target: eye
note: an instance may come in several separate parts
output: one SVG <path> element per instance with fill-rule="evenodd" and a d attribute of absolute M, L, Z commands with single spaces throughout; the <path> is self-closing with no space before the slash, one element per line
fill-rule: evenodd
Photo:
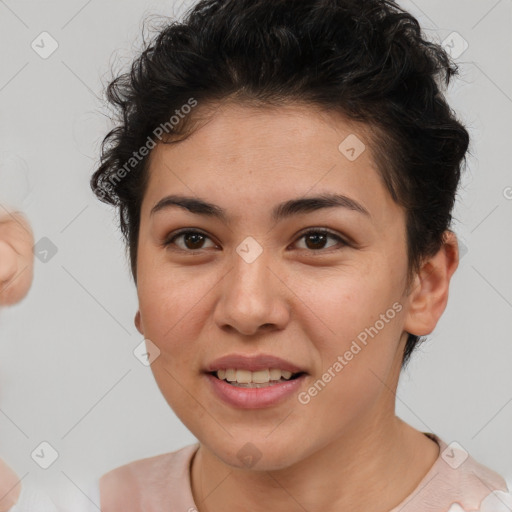
<path fill-rule="evenodd" d="M 170 235 L 162 244 L 166 247 L 176 245 L 181 250 L 188 252 L 195 252 L 206 248 L 204 245 L 205 240 L 211 240 L 207 235 L 200 231 L 192 229 L 183 229 Z M 318 252 L 320 250 L 329 248 L 337 244 L 332 244 L 326 247 L 328 239 L 335 240 L 341 247 L 348 245 L 341 237 L 323 228 L 314 228 L 302 233 L 298 240 L 305 239 L 305 249 Z M 175 242 L 182 239 L 182 245 Z M 217 246 L 213 243 L 213 247 Z"/>
<path fill-rule="evenodd" d="M 163 245 L 166 247 L 173 245 L 177 245 L 179 249 L 188 252 L 192 252 L 200 250 L 205 249 L 204 245 L 204 241 L 210 237 L 200 231 L 191 229 L 184 229 L 172 234 L 171 236 L 164 241 Z M 184 247 L 174 242 L 179 239 L 183 239 Z M 217 245 L 213 244 L 214 248 Z"/>
<path fill-rule="evenodd" d="M 298 240 L 305 239 L 306 249 L 317 251 L 327 248 L 324 246 L 329 238 L 336 241 L 343 246 L 348 245 L 341 237 L 325 229 L 315 228 L 302 233 L 302 234 Z M 332 245 L 327 247 L 328 248 L 332 247 Z"/>

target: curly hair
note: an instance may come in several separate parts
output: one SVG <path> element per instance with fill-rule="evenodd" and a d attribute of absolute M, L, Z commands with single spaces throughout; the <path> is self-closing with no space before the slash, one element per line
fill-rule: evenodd
<path fill-rule="evenodd" d="M 425 258 L 434 255 L 442 246 L 444 232 L 450 228 L 452 211 L 469 140 L 468 133 L 447 103 L 442 90 L 459 71 L 441 45 L 426 40 L 417 19 L 390 0 L 202 0 L 188 10 L 183 19 L 170 21 L 148 41 L 128 71 L 117 76 L 107 87 L 107 98 L 118 114 L 117 125 L 103 140 L 100 165 L 91 179 L 91 185 L 98 198 L 119 208 L 120 227 L 129 248 L 132 273 L 136 283 L 137 248 L 141 205 L 148 179 L 147 162 L 156 136 L 164 143 L 178 142 L 193 133 L 201 108 L 193 112 L 191 105 L 216 105 L 229 101 L 264 107 L 276 107 L 297 103 L 343 114 L 348 119 L 364 123 L 372 133 L 372 150 L 382 178 L 393 200 L 405 208 L 409 280 Z M 402 364 L 406 364 L 414 348 L 425 339 L 409 333 Z"/>

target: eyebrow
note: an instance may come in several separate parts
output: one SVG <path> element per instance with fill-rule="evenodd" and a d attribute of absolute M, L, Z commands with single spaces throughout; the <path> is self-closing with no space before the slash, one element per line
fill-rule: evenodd
<path fill-rule="evenodd" d="M 358 212 L 368 217 L 371 217 L 369 211 L 357 201 L 347 196 L 340 194 L 326 193 L 318 196 L 306 197 L 288 200 L 275 206 L 272 212 L 272 220 L 275 222 L 295 215 L 308 213 L 328 208 L 341 207 Z M 198 198 L 190 196 L 174 195 L 170 195 L 163 198 L 157 202 L 150 212 L 150 216 L 167 208 L 176 206 L 195 214 L 216 218 L 227 224 L 228 220 L 227 212 L 219 206 Z"/>

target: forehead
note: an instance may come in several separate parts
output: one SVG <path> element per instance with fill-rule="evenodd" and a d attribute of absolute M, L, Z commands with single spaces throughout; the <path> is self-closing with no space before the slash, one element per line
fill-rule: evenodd
<path fill-rule="evenodd" d="M 231 104 L 220 107 L 185 140 L 170 144 L 158 144 L 151 154 L 149 165 L 149 182 L 143 206 L 147 213 L 163 195 L 178 193 L 213 198 L 212 202 L 224 205 L 228 211 L 250 206 L 261 208 L 290 198 L 325 192 L 340 193 L 351 197 L 381 216 L 387 208 L 397 208 L 384 185 L 373 156 L 373 148 L 368 127 L 348 120 L 340 114 L 324 112 L 309 106 L 295 105 L 283 107 L 258 108 Z"/>
<path fill-rule="evenodd" d="M 185 150 L 190 146 L 197 148 L 200 144 L 202 153 L 217 159 L 225 157 L 227 161 L 244 161 L 243 156 L 250 154 L 253 158 L 258 151 L 267 160 L 273 157 L 277 162 L 286 160 L 290 162 L 306 159 L 310 160 L 321 159 L 320 151 L 324 152 L 329 148 L 337 150 L 339 143 L 351 134 L 358 137 L 362 141 L 369 142 L 370 131 L 367 125 L 350 120 L 338 112 L 328 112 L 312 105 L 300 104 L 292 104 L 278 107 L 266 105 L 254 106 L 230 102 L 213 108 L 207 104 L 201 112 L 201 107 L 197 107 L 194 113 L 198 120 L 198 126 L 188 138 L 176 144 Z M 162 143 L 156 153 L 166 148 Z M 313 151 L 316 147 L 319 151 Z"/>

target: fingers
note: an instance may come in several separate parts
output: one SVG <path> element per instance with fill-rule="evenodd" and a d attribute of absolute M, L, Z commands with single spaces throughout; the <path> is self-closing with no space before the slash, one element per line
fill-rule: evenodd
<path fill-rule="evenodd" d="M 32 250 L 34 241 L 29 222 L 21 213 L 16 212 L 0 217 L 0 305 L 12 305 L 23 299 L 28 292 L 32 283 L 34 258 Z"/>
<path fill-rule="evenodd" d="M 21 483 L 19 477 L 1 458 L 0 460 L 0 512 L 6 512 L 17 503 L 21 489 Z"/>

